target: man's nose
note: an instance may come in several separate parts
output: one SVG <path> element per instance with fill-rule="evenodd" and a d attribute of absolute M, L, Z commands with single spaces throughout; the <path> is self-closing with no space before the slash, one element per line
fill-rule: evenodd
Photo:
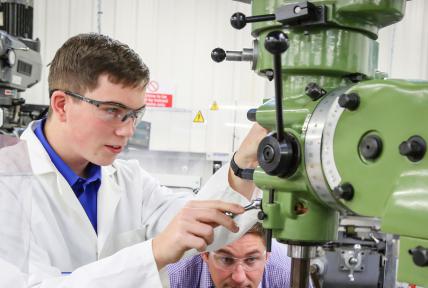
<path fill-rule="evenodd" d="M 235 267 L 235 268 L 232 273 L 232 279 L 237 283 L 243 283 L 246 279 L 246 273 L 241 264 L 239 262 Z"/>
<path fill-rule="evenodd" d="M 130 118 L 126 120 L 121 126 L 117 127 L 116 132 L 117 135 L 129 138 L 133 136 L 135 130 L 133 118 Z"/>

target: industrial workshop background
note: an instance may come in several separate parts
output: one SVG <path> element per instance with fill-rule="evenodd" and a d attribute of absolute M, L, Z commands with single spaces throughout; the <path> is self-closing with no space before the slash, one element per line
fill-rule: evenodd
<path fill-rule="evenodd" d="M 230 15 L 238 11 L 251 16 L 251 5 L 229 0 L 38 0 L 34 0 L 34 38 L 40 38 L 43 67 L 41 82 L 24 93 L 27 103 L 48 104 L 47 67 L 55 52 L 66 39 L 73 35 L 84 32 L 101 32 L 126 43 L 138 52 L 150 68 L 153 82 L 149 89 L 154 101 L 144 120 L 150 123 L 149 149 L 135 148 L 128 150 L 122 157 L 135 157 L 142 161 L 145 168 L 159 177 L 162 184 L 175 187 L 183 187 L 197 190 L 213 170 L 213 161 L 226 161 L 237 148 L 251 125 L 245 115 L 249 108 L 257 107 L 263 99 L 273 96 L 271 84 L 251 71 L 249 63 L 229 62 L 223 65 L 216 65 L 210 58 L 211 49 L 219 46 L 228 50 L 240 50 L 251 47 L 250 26 L 245 27 L 246 32 L 238 33 L 229 24 Z M 420 79 L 428 80 L 428 16 L 428 0 L 413 0 L 407 2 L 406 15 L 401 22 L 380 31 L 379 69 L 393 78 Z M 165 99 L 156 102 L 156 95 Z"/>

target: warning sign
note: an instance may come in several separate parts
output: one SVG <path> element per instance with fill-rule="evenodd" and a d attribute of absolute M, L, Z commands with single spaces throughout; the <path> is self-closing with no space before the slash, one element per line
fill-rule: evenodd
<path fill-rule="evenodd" d="M 159 89 L 159 85 L 157 81 L 151 80 L 153 81 L 150 81 L 147 85 L 147 91 L 150 92 L 157 92 Z"/>
<path fill-rule="evenodd" d="M 145 98 L 147 107 L 160 107 L 167 108 L 172 107 L 172 94 L 167 94 L 155 93 L 147 92 Z"/>
<path fill-rule="evenodd" d="M 193 121 L 195 123 L 204 123 L 204 118 L 201 112 L 202 111 L 198 111 L 198 112 Z"/>
<path fill-rule="evenodd" d="M 210 109 L 210 110 L 214 111 L 219 110 L 219 107 L 216 101 L 214 101 L 211 106 Z"/>
<path fill-rule="evenodd" d="M 146 97 L 146 103 L 147 107 L 172 108 L 173 103 L 173 99 L 174 91 L 170 85 L 160 84 L 160 81 L 151 80 L 147 85 Z"/>

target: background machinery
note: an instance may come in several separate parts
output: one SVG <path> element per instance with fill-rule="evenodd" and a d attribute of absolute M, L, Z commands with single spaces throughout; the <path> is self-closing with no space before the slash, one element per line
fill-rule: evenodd
<path fill-rule="evenodd" d="M 33 0 L 1 0 L 0 3 L 0 134 L 17 134 L 21 128 L 27 127 L 28 123 L 42 116 L 47 108 L 45 105 L 37 105 L 25 104 L 25 99 L 20 96 L 20 92 L 24 91 L 40 81 L 41 73 L 41 66 L 40 43 L 38 39 L 32 41 L 33 25 Z"/>

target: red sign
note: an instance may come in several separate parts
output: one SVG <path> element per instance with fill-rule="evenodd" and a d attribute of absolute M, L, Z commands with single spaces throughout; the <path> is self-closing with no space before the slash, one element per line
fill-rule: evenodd
<path fill-rule="evenodd" d="M 146 98 L 146 106 L 149 107 L 164 107 L 164 108 L 168 107 L 172 107 L 172 94 L 153 93 L 147 92 L 146 95 L 145 100 Z"/>

